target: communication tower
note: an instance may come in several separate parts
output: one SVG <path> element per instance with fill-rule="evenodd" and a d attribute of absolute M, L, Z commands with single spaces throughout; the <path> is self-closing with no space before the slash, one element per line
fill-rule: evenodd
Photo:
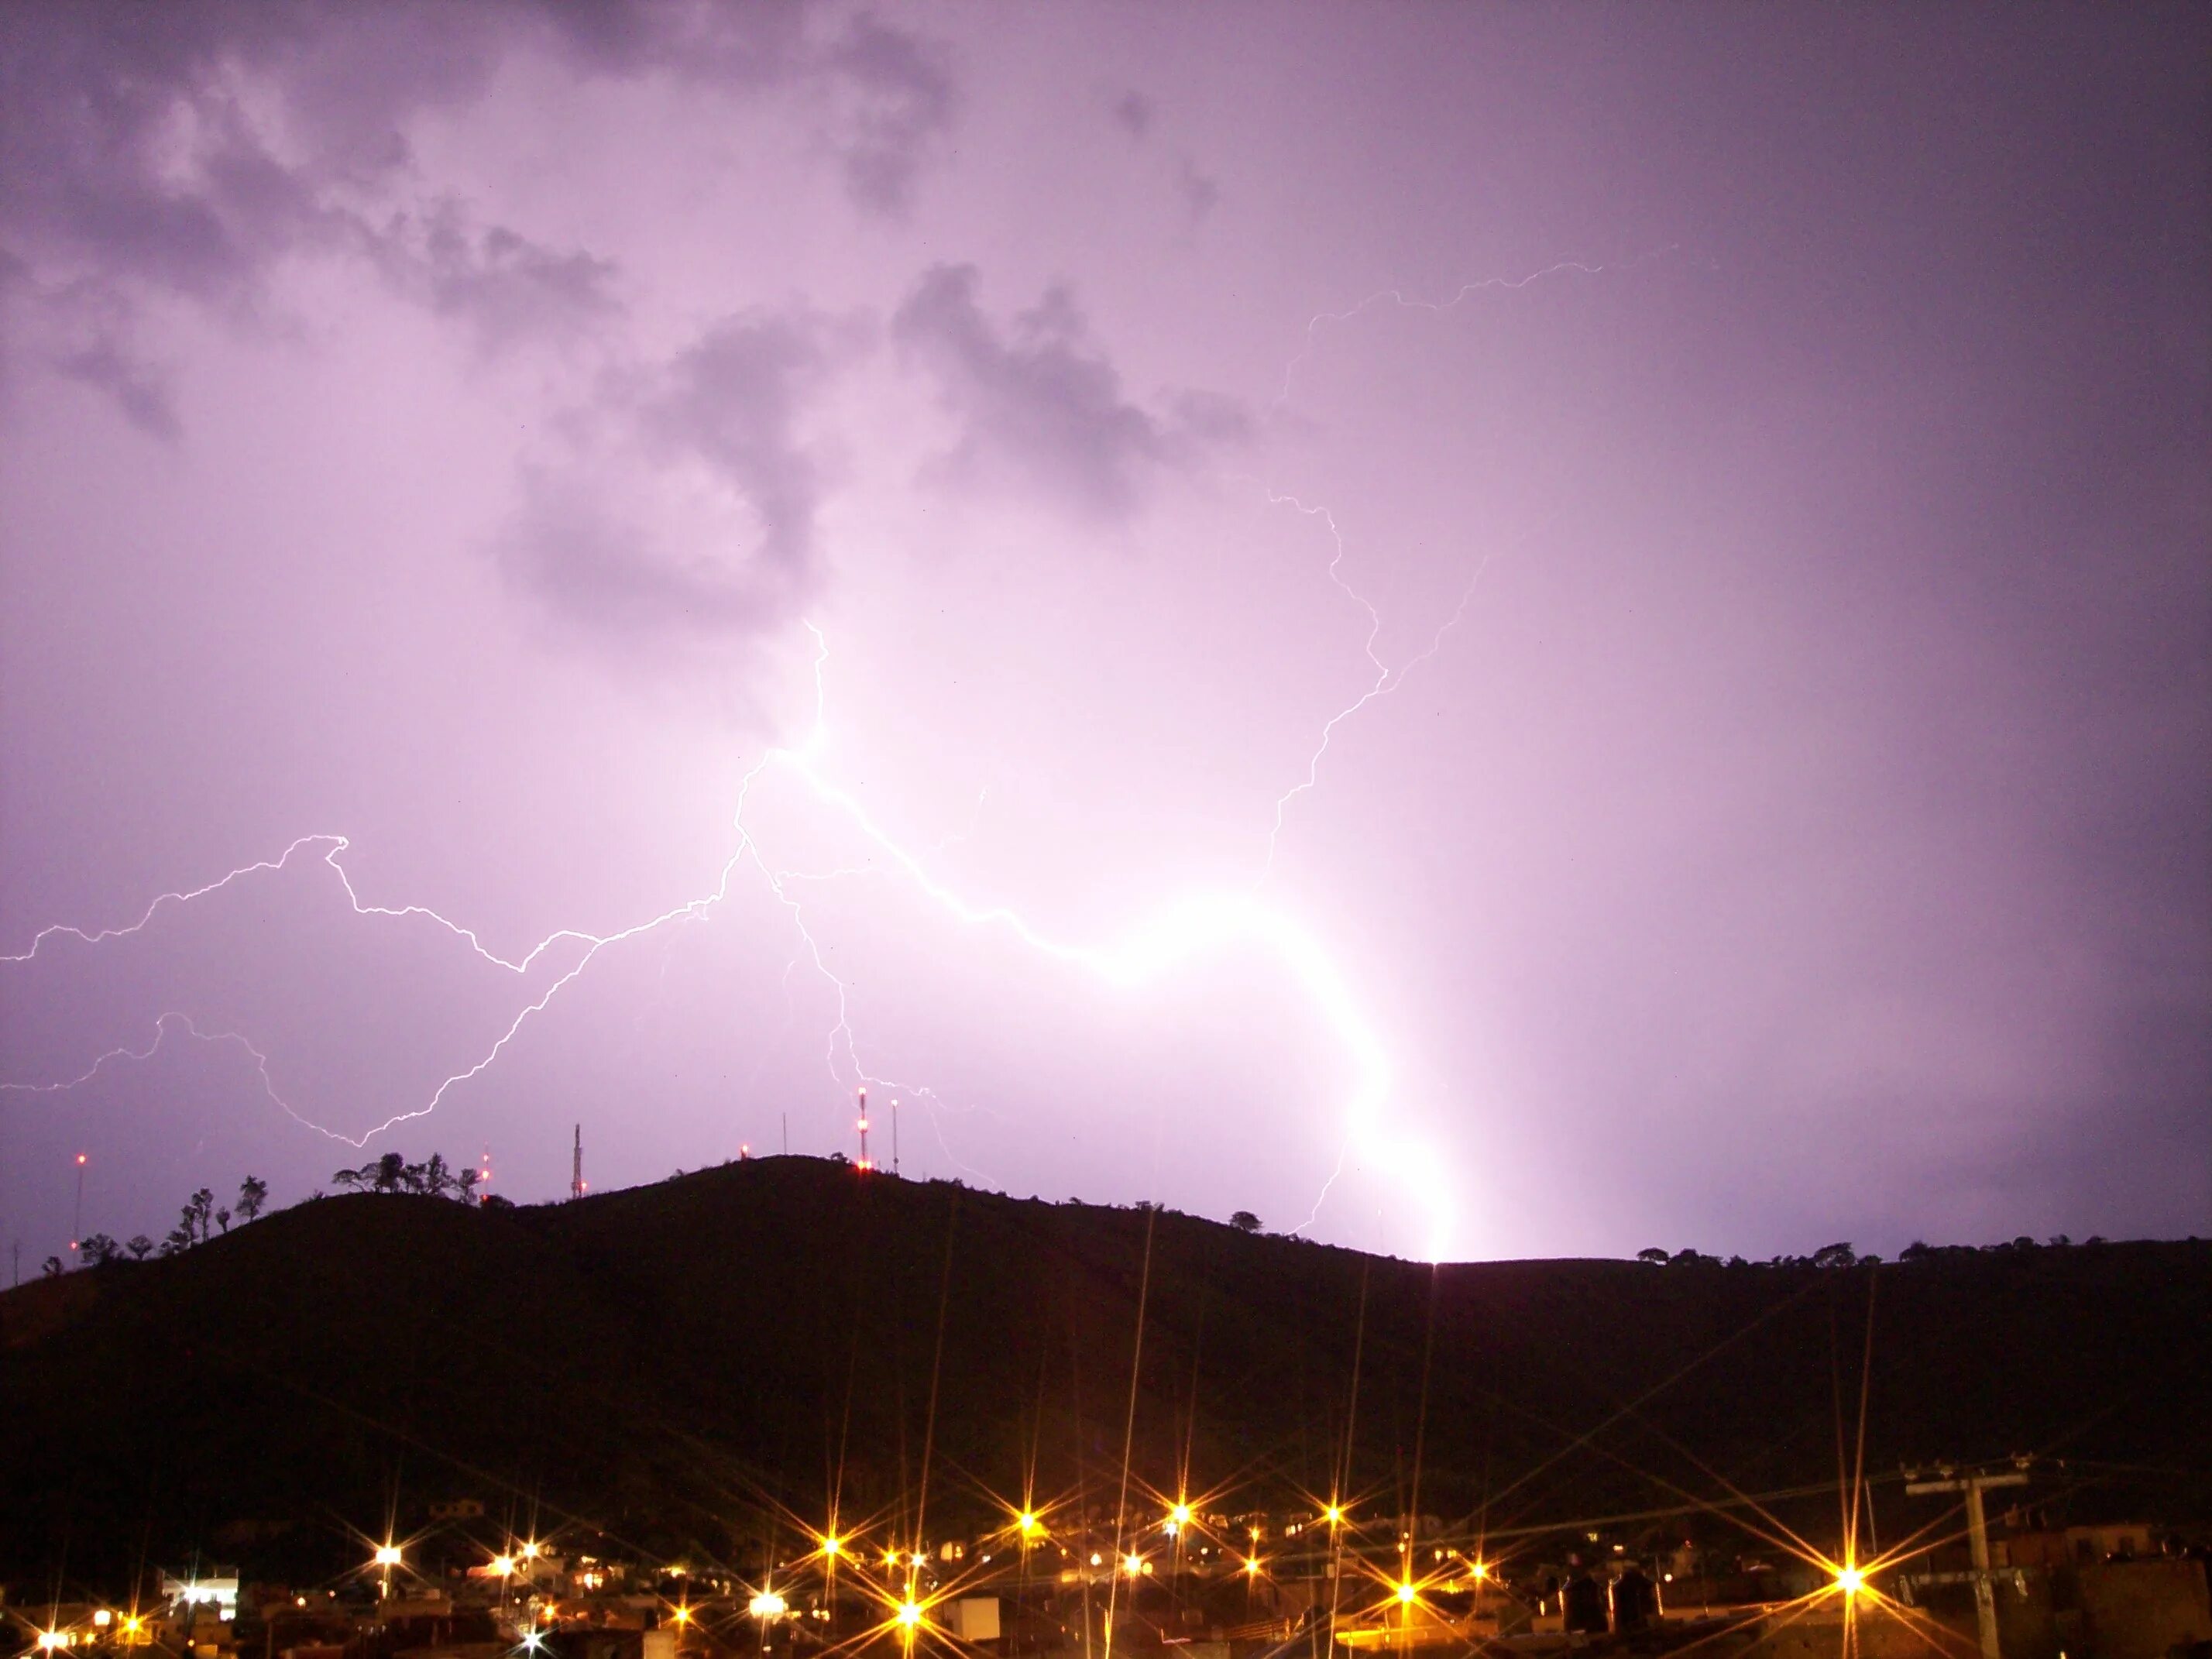
<path fill-rule="evenodd" d="M 585 1194 L 586 1186 L 582 1172 L 582 1156 L 580 1137 L 580 1124 L 575 1126 L 573 1153 L 571 1200 L 580 1199 Z"/>
<path fill-rule="evenodd" d="M 864 1172 L 872 1169 L 867 1150 L 867 1139 L 869 1127 L 867 1110 L 866 1090 L 864 1085 L 858 1091 L 858 1111 L 859 1156 L 857 1168 Z"/>

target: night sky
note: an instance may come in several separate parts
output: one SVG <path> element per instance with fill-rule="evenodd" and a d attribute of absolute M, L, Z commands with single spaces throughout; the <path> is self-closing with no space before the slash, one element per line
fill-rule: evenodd
<path fill-rule="evenodd" d="M 1051 1199 L 1144 1200 L 1409 1255 L 1615 1254 L 2212 1232 L 2212 22 L 2203 8 L 1270 5 L 821 8 L 531 4 L 15 5 L 0 14 L 0 1237 L 32 1264 L 66 1244 L 82 1151 L 84 1231 L 161 1234 L 191 1188 L 261 1174 L 286 1204 L 384 1150 L 478 1162 L 519 1201 L 564 1192 L 574 1124 L 601 1189 L 757 1152 L 854 1152 L 852 1089 L 898 1099 L 902 1169 Z"/>

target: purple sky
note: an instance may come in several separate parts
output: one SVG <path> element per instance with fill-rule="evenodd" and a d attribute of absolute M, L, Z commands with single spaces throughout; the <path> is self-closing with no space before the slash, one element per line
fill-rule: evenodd
<path fill-rule="evenodd" d="M 15 6 L 0 18 L 0 1238 L 31 1263 L 70 1236 L 72 1158 L 88 1153 L 83 1230 L 159 1234 L 201 1184 L 253 1171 L 280 1203 L 387 1149 L 475 1163 L 518 1200 L 565 1186 L 571 1124 L 611 1187 L 736 1155 L 853 1148 L 850 1088 L 901 1098 L 906 1170 L 1262 1220 L 1401 1255 L 1623 1254 L 1656 1243 L 1754 1255 L 1915 1238 L 2212 1231 L 2212 27 L 2201 8 Z M 128 927 L 158 895 L 325 842 Z"/>

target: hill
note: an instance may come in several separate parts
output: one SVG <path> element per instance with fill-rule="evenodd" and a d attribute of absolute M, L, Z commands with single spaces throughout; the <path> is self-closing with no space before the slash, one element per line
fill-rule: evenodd
<path fill-rule="evenodd" d="M 737 1559 L 781 1516 L 889 1511 L 928 1482 L 932 1527 L 974 1525 L 1023 1488 L 1111 1507 L 1127 1433 L 1139 1481 L 1229 1491 L 1229 1508 L 1281 1508 L 1331 1490 L 1359 1376 L 1349 1492 L 1380 1508 L 1419 1510 L 1499 1530 L 1692 1510 L 1737 1492 L 1791 1493 L 1832 1531 L 1840 1446 L 1854 1437 L 1863 1360 L 1868 1470 L 1920 1460 L 2051 1456 L 2036 1498 L 2077 1513 L 2133 1507 L 2171 1518 L 2212 1516 L 2212 1243 L 2124 1243 L 1952 1252 L 1874 1267 L 1559 1261 L 1425 1266 L 1236 1230 L 1171 1212 L 1039 1203 L 799 1158 L 766 1158 L 554 1206 L 489 1208 L 388 1194 L 323 1199 L 271 1215 L 176 1257 L 76 1273 L 0 1296 L 0 1576 L 95 1578 L 197 1547 L 272 1576 L 314 1577 L 358 1558 L 346 1529 L 411 1525 L 431 1499 L 477 1496 L 492 1514 L 587 1522 L 644 1550 Z M 1884 1528 L 1911 1519 L 1901 1495 L 1878 1496 Z M 1139 1302 L 1146 1310 L 1133 1418 L 1129 1393 Z"/>

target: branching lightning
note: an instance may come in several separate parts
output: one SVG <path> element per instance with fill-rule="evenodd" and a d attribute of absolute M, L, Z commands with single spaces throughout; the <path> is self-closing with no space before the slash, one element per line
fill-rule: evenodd
<path fill-rule="evenodd" d="M 1302 779 L 1277 798 L 1258 880 L 1264 882 L 1273 870 L 1290 802 L 1316 787 L 1320 768 L 1338 726 L 1372 702 L 1394 691 L 1413 670 L 1437 656 L 1446 637 L 1462 621 L 1490 561 L 1487 555 L 1479 561 L 1453 611 L 1435 632 L 1427 647 L 1394 669 L 1384 662 L 1376 648 L 1382 624 L 1379 610 L 1344 577 L 1341 568 L 1346 555 L 1343 537 L 1330 510 L 1325 506 L 1309 506 L 1294 496 L 1268 492 L 1269 505 L 1288 506 L 1304 516 L 1320 518 L 1329 532 L 1335 550 L 1327 569 L 1330 580 L 1365 611 L 1370 623 L 1364 645 L 1364 654 L 1374 671 L 1374 679 L 1359 696 L 1329 718 L 1323 725 Z"/>
<path fill-rule="evenodd" d="M 1594 276 L 1609 270 L 1625 270 L 1676 251 L 1674 245 L 1608 265 L 1569 260 L 1560 261 L 1519 277 L 1491 276 L 1464 283 L 1448 299 L 1440 301 L 1408 298 L 1401 288 L 1379 289 L 1345 311 L 1317 313 L 1308 320 L 1299 348 L 1285 366 L 1281 386 L 1270 405 L 1270 412 L 1279 411 L 1291 398 L 1294 374 L 1310 349 L 1322 324 L 1351 322 L 1386 300 L 1401 309 L 1421 310 L 1439 315 L 1452 309 L 1472 295 L 1492 290 L 1518 290 L 1565 272 Z"/>
<path fill-rule="evenodd" d="M 167 908 L 185 906 L 254 875 L 283 871 L 307 848 L 336 874 L 355 915 L 398 921 L 423 919 L 462 940 L 483 962 L 524 978 L 557 945 L 574 943 L 577 957 L 519 1011 L 477 1060 L 442 1079 L 419 1107 L 392 1115 L 356 1138 L 316 1123 L 282 1096 L 270 1075 L 269 1057 L 240 1031 L 204 1031 L 188 1014 L 171 1010 L 158 1016 L 150 1044 L 109 1049 L 77 1076 L 53 1082 L 0 1082 L 0 1091 L 62 1092 L 88 1084 L 112 1064 L 150 1060 L 174 1027 L 202 1043 L 234 1043 L 252 1057 L 270 1100 L 302 1125 L 353 1147 L 435 1110 L 450 1091 L 484 1073 L 544 1008 L 605 950 L 680 921 L 702 919 L 728 897 L 740 866 L 750 864 L 791 918 L 799 945 L 784 980 L 803 957 L 835 994 L 836 1018 L 825 1037 L 824 1058 L 833 1080 L 898 1089 L 934 1103 L 932 1090 L 874 1074 L 862 1062 L 846 982 L 830 966 L 809 925 L 799 889 L 860 875 L 895 873 L 962 927 L 1004 933 L 1039 955 L 1123 993 L 1139 988 L 1192 958 L 1235 945 L 1256 945 L 1270 955 L 1304 993 L 1346 1053 L 1353 1073 L 1338 1163 L 1315 1206 L 1315 1215 L 1351 1156 L 1382 1169 L 1427 1212 L 1432 1253 L 1442 1253 L 1454 1218 L 1451 1195 L 1435 1160 L 1383 1121 L 1394 1075 L 1382 1039 L 1328 949 L 1289 915 L 1262 900 L 1292 801 L 1314 788 L 1338 728 L 1435 656 L 1463 618 L 1488 562 L 1479 561 L 1455 608 L 1421 652 L 1393 667 L 1378 652 L 1382 615 L 1344 573 L 1347 548 L 1331 510 L 1267 489 L 1267 501 L 1322 521 L 1334 543 L 1327 576 L 1368 618 L 1363 649 L 1373 678 L 1322 725 L 1302 777 L 1276 799 L 1263 858 L 1253 881 L 1241 890 L 1194 892 L 1170 901 L 1120 939 L 1104 945 L 1080 945 L 1054 938 L 1010 906 L 975 902 L 946 884 L 817 763 L 826 738 L 826 638 L 813 626 L 814 721 L 803 744 L 771 749 L 738 780 L 732 848 L 709 890 L 612 933 L 559 928 L 512 958 L 488 947 L 478 933 L 426 906 L 366 903 L 342 862 L 350 841 L 337 833 L 301 836 L 274 858 L 242 866 L 204 885 L 159 894 L 133 923 L 109 928 L 50 925 L 0 965 L 28 963 L 60 934 L 92 947 L 145 931 Z M 753 786 L 771 770 L 787 775 L 874 847 L 883 861 L 813 871 L 781 868 L 768 860 L 745 819 Z M 1351 321 L 1382 302 L 1441 313 L 1484 289 L 1518 289 L 1559 273 L 1597 274 L 1608 267 L 1566 260 L 1518 278 L 1489 278 L 1464 284 L 1446 301 L 1408 299 L 1401 289 L 1381 289 L 1346 311 L 1317 313 L 1308 321 L 1298 352 L 1286 363 L 1274 409 L 1288 402 L 1296 373 L 1324 323 Z"/>
<path fill-rule="evenodd" d="M 28 962 L 49 939 L 64 933 L 91 945 L 143 931 L 166 906 L 190 902 L 256 873 L 280 870 L 304 848 L 320 847 L 357 915 L 392 919 L 424 918 L 466 942 L 478 957 L 520 975 L 564 939 L 583 946 L 576 959 L 521 1009 L 476 1062 L 446 1077 L 423 1103 L 352 1137 L 315 1122 L 283 1097 L 269 1075 L 267 1057 L 240 1033 L 204 1034 L 184 1013 L 164 1012 L 148 1048 L 112 1049 L 78 1077 L 46 1084 L 0 1083 L 1 1090 L 54 1093 L 88 1083 L 112 1061 L 149 1059 L 174 1021 L 200 1041 L 235 1041 L 253 1057 L 270 1099 L 301 1123 L 353 1147 L 435 1110 L 450 1091 L 485 1072 L 537 1016 L 606 948 L 708 912 L 727 897 L 740 865 L 751 863 L 792 918 L 805 957 L 835 994 L 836 1014 L 824 1056 L 833 1077 L 929 1094 L 869 1072 L 860 1056 L 845 981 L 828 963 L 794 888 L 824 878 L 824 872 L 784 870 L 768 861 L 745 819 L 752 789 L 771 769 L 788 775 L 849 824 L 930 902 L 963 927 L 1006 932 L 1042 957 L 1086 973 L 1116 991 L 1136 989 L 1195 957 L 1236 944 L 1256 944 L 1276 959 L 1309 998 L 1350 1058 L 1355 1078 L 1348 1105 L 1345 1149 L 1389 1168 L 1413 1186 L 1430 1212 L 1432 1241 L 1441 1246 L 1451 1218 L 1448 1195 L 1428 1161 L 1412 1155 L 1382 1121 L 1392 1073 L 1381 1040 L 1328 951 L 1294 921 L 1249 892 L 1198 893 L 1171 902 L 1120 940 L 1105 947 L 1078 945 L 1052 937 L 1009 906 L 975 902 L 939 879 L 920 857 L 888 832 L 860 799 L 820 769 L 815 759 L 825 742 L 827 639 L 810 623 L 815 642 L 815 722 L 803 744 L 771 749 L 740 779 L 733 823 L 736 842 L 712 890 L 623 929 L 604 934 L 563 927 L 516 958 L 489 950 L 477 933 L 428 907 L 365 903 L 339 861 L 349 843 L 343 836 L 301 836 L 276 858 L 246 865 L 197 889 L 162 894 L 128 927 L 94 931 L 64 925 L 43 929 L 27 951 L 0 960 Z"/>

